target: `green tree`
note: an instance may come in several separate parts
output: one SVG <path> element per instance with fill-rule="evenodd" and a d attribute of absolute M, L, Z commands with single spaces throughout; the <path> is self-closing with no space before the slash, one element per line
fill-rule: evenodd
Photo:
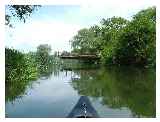
<path fill-rule="evenodd" d="M 131 64 L 141 66 L 148 66 L 155 67 L 156 63 L 156 9 L 155 7 L 151 7 L 149 8 L 141 11 L 134 15 L 132 20 L 130 21 L 127 20 L 121 17 L 114 17 L 106 19 L 102 19 L 101 24 L 100 26 L 95 25 L 87 29 L 87 28 L 82 29 L 78 31 L 77 35 L 75 35 L 71 41 L 73 49 L 72 52 L 75 52 L 80 54 L 83 53 L 83 54 L 90 53 L 99 54 L 101 57 L 101 61 L 105 64 L 110 64 L 127 65 Z"/>
<path fill-rule="evenodd" d="M 116 51 L 116 56 L 118 63 L 123 64 L 136 64 L 144 66 L 145 65 L 150 65 L 155 66 L 156 48 L 156 11 L 155 7 L 152 7 L 141 11 L 134 16 L 132 21 L 127 25 L 121 34 L 120 33 L 119 40 L 120 42 Z"/>
<path fill-rule="evenodd" d="M 78 31 L 77 35 L 75 35 L 71 41 L 72 44 L 73 52 L 84 54 L 95 54 L 99 53 L 99 50 L 101 50 L 101 44 L 102 46 L 101 40 L 102 40 L 100 35 L 101 29 L 99 26 L 95 25 L 89 28 L 90 29 L 85 28 Z"/>
<path fill-rule="evenodd" d="M 50 74 L 52 69 L 53 63 L 53 57 L 50 55 L 51 51 L 51 46 L 47 44 L 42 44 L 37 47 L 36 56 L 36 61 L 37 63 L 40 76 L 43 75 L 48 75 L 49 72 Z"/>
<path fill-rule="evenodd" d="M 6 9 L 10 10 L 8 11 L 10 12 L 6 13 L 5 18 L 5 25 L 7 25 L 11 27 L 13 27 L 12 22 L 11 24 L 11 19 L 15 17 L 16 17 L 21 20 L 25 23 L 27 17 L 31 16 L 32 13 L 39 7 L 41 6 L 39 5 L 8 5 L 7 4 Z"/>
<path fill-rule="evenodd" d="M 105 63 L 115 63 L 115 50 L 118 48 L 117 45 L 119 42 L 118 37 L 119 39 L 119 34 L 120 34 L 123 28 L 125 28 L 129 21 L 126 20 L 126 19 L 119 17 L 111 17 L 113 18 L 109 18 L 105 20 L 106 19 L 102 19 L 101 24 L 102 22 L 102 30 L 103 46 L 103 50 L 101 52 L 102 61 Z"/>

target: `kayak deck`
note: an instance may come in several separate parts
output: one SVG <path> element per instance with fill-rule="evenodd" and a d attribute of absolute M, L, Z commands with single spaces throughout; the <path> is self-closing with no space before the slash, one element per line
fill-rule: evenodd
<path fill-rule="evenodd" d="M 81 96 L 77 103 L 72 110 L 68 116 L 68 118 L 98 118 L 99 117 L 96 111 L 92 106 L 90 100 L 89 101 L 88 97 L 84 96 Z"/>

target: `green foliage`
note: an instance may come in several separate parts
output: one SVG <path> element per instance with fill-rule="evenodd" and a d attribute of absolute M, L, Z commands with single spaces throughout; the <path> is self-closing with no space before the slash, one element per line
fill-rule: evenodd
<path fill-rule="evenodd" d="M 155 67 L 156 63 L 156 30 L 156 7 L 152 7 L 145 10 L 143 10 L 134 15 L 132 20 L 130 21 L 120 17 L 114 17 L 106 19 L 102 19 L 101 24 L 100 26 L 94 25 L 96 26 L 93 26 L 88 29 L 85 28 L 78 31 L 77 35 L 74 36 L 71 42 L 72 42 L 72 46 L 73 48 L 72 52 L 74 53 L 85 54 L 97 54 L 101 56 L 101 59 L 102 63 L 107 64 L 130 65 L 128 64 L 143 66 L 148 66 Z"/>
<path fill-rule="evenodd" d="M 16 16 L 22 20 L 24 20 L 25 23 L 25 18 L 26 16 L 30 16 L 32 12 L 37 8 L 35 7 L 39 7 L 36 5 L 11 5 L 9 6 L 11 11 L 12 11 L 13 16 Z"/>
<path fill-rule="evenodd" d="M 27 17 L 28 17 L 39 7 L 41 6 L 39 5 L 8 5 L 6 6 L 8 10 L 9 8 L 10 13 L 8 13 L 10 14 L 6 13 L 5 18 L 5 25 L 9 25 L 7 26 L 12 27 L 11 18 L 16 17 L 23 21 L 25 23 Z"/>
<path fill-rule="evenodd" d="M 31 54 L 25 54 L 25 58 L 26 68 L 27 68 L 25 73 L 28 77 L 27 81 L 28 80 L 33 80 L 37 78 L 38 78 L 38 69 L 35 58 L 33 56 L 35 55 Z"/>
<path fill-rule="evenodd" d="M 101 53 L 102 61 L 106 64 L 111 64 L 115 63 L 115 60 L 117 45 L 119 43 L 118 41 L 119 35 L 124 27 L 126 27 L 126 26 L 128 22 L 128 21 L 120 17 L 115 17 L 111 18 L 107 19 L 108 20 L 103 19 L 101 23 L 102 23 L 102 27 L 103 37 L 105 41 L 104 46 L 103 44 L 103 49 Z"/>
<path fill-rule="evenodd" d="M 49 56 L 51 51 L 51 47 L 47 44 L 43 44 L 45 45 L 39 45 L 37 48 L 36 57 L 36 61 L 39 62 L 39 65 L 43 65 L 49 62 Z"/>
<path fill-rule="evenodd" d="M 16 82 L 17 80 L 21 81 L 25 81 L 36 78 L 37 77 L 36 74 L 34 74 L 36 71 L 36 66 L 33 64 L 35 63 L 32 58 L 28 55 L 25 55 L 18 51 L 14 49 L 5 48 L 5 63 L 6 73 L 5 71 L 6 75 L 6 82 Z"/>
<path fill-rule="evenodd" d="M 31 81 L 35 80 L 40 77 L 46 77 L 52 74 L 54 66 L 53 64 L 56 62 L 54 62 L 54 58 L 51 54 L 50 56 L 51 47 L 48 45 L 41 45 L 37 47 L 37 52 L 32 52 L 25 54 L 18 51 L 14 49 L 5 48 L 5 69 L 6 93 L 6 100 L 12 100 L 23 95 L 27 87 L 31 82 Z"/>
<path fill-rule="evenodd" d="M 79 30 L 77 35 L 75 35 L 71 41 L 72 42 L 72 46 L 73 50 L 72 52 L 83 54 L 94 54 L 98 53 L 99 49 L 100 51 L 101 45 L 101 40 L 103 40 L 99 38 L 102 38 L 98 35 L 100 35 L 100 29 L 99 27 L 95 25 L 88 29 L 86 28 Z"/>
<path fill-rule="evenodd" d="M 6 82 L 12 81 L 11 80 L 12 78 L 17 79 L 15 78 L 19 76 L 19 72 L 21 76 L 22 71 L 21 73 L 21 68 L 19 67 L 23 67 L 25 66 L 24 62 L 24 58 L 23 54 L 16 50 L 12 49 L 5 48 L 5 66 L 6 70 L 5 75 L 6 73 L 5 77 L 6 75 Z"/>
<path fill-rule="evenodd" d="M 119 63 L 123 64 L 124 63 L 133 63 L 145 66 L 146 65 L 150 65 L 155 66 L 155 59 L 156 39 L 156 25 L 155 16 L 156 16 L 155 12 L 155 8 L 149 8 L 149 9 L 141 11 L 133 17 L 133 20 L 128 24 L 120 35 L 119 40 L 120 44 L 119 42 L 117 53 L 117 58 L 119 62 Z"/>
<path fill-rule="evenodd" d="M 5 48 L 5 72 L 6 90 L 6 100 L 11 100 L 16 98 L 14 97 L 21 96 L 21 94 L 23 94 L 26 88 L 26 84 L 28 84 L 28 82 L 37 78 L 38 76 L 37 71 L 37 67 L 35 66 L 35 62 L 32 57 L 28 54 L 24 54 L 14 49 Z M 20 91 L 22 92 L 19 92 Z"/>
<path fill-rule="evenodd" d="M 53 59 L 55 57 L 50 56 L 51 48 L 51 46 L 47 44 L 41 44 L 43 45 L 39 45 L 37 48 L 36 56 L 35 56 L 37 64 L 38 64 L 38 71 L 40 75 L 44 75 L 44 76 L 49 74 L 52 73 L 52 69 Z M 49 72 L 46 72 L 47 71 Z"/>

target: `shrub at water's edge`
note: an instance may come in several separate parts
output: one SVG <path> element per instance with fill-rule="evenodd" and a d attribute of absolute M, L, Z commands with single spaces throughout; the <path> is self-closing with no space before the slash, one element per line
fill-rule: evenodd
<path fill-rule="evenodd" d="M 48 47 L 47 45 L 40 45 L 40 47 L 44 48 L 42 49 L 38 50 L 36 51 L 38 52 L 23 53 L 17 50 L 13 49 L 5 48 L 5 74 L 6 92 L 6 100 L 12 100 L 23 95 L 26 89 L 30 82 L 30 81 L 35 80 L 42 76 L 45 77 L 47 77 L 52 73 L 53 69 L 53 56 L 49 55 L 49 52 L 47 52 L 43 50 L 45 48 L 49 48 Z M 42 53 L 39 53 L 40 52 Z"/>

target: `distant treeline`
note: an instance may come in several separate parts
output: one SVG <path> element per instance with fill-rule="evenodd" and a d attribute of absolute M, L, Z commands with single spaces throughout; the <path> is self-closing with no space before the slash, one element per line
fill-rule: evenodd
<path fill-rule="evenodd" d="M 43 76 L 48 76 L 52 73 L 53 69 L 54 58 L 51 54 L 50 56 L 51 48 L 49 45 L 45 44 L 46 45 L 39 45 L 36 52 L 24 53 L 21 52 L 17 50 L 8 48 L 5 48 L 5 73 L 6 91 L 6 98 L 7 100 L 11 100 L 22 94 L 24 94 L 24 92 L 30 81 L 35 80 L 40 77 Z"/>
<path fill-rule="evenodd" d="M 95 25 L 89 28 L 84 28 L 78 31 L 78 32 L 73 38 L 71 41 L 72 47 L 73 48 L 72 53 L 85 54 L 96 54 L 100 56 L 103 64 L 127 65 L 134 65 L 150 67 L 155 67 L 156 65 L 156 8 L 154 7 L 150 7 L 150 8 L 143 10 L 139 12 L 133 16 L 132 20 L 127 20 L 121 17 L 114 17 L 106 19 L 102 19 L 100 25 Z"/>

